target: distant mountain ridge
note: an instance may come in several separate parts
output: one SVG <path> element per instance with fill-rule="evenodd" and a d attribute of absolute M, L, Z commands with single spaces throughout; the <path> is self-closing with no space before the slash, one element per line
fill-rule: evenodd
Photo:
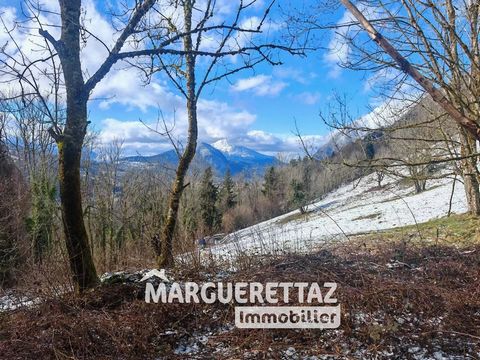
<path fill-rule="evenodd" d="M 233 175 L 244 172 L 252 175 L 253 173 L 262 174 L 267 167 L 280 164 L 279 160 L 272 156 L 262 154 L 252 149 L 242 146 L 231 145 L 225 138 L 212 144 L 202 143 L 198 145 L 195 157 L 192 165 L 196 167 L 203 168 L 211 166 L 218 176 L 224 175 L 228 168 Z M 174 165 L 178 164 L 178 157 L 175 150 L 170 150 L 160 154 L 151 156 L 132 156 L 123 158 L 122 161 L 133 163 L 167 164 Z"/>

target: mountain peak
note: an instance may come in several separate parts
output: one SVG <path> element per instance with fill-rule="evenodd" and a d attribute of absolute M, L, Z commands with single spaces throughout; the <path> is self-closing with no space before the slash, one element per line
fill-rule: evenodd
<path fill-rule="evenodd" d="M 228 153 L 232 152 L 234 150 L 234 146 L 233 146 L 229 143 L 227 139 L 221 139 L 212 144 L 212 146 L 219 150 L 223 152 Z"/>
<path fill-rule="evenodd" d="M 225 138 L 210 145 L 203 142 L 199 144 L 194 161 L 194 165 L 201 167 L 211 166 L 218 174 L 223 175 L 228 168 L 233 175 L 241 172 L 245 172 L 250 175 L 255 172 L 262 173 L 266 167 L 277 164 L 278 160 L 274 157 L 259 153 L 256 151 L 243 146 L 232 146 Z M 176 164 L 178 161 L 178 156 L 174 150 L 170 150 L 161 154 L 147 157 L 139 156 L 135 156 L 124 158 L 124 160 L 131 162 L 156 163 L 165 163 Z"/>

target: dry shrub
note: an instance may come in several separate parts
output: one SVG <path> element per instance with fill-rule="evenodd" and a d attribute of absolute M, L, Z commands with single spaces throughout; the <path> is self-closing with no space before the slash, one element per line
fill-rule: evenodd
<path fill-rule="evenodd" d="M 246 205 L 241 205 L 229 210 L 223 215 L 222 222 L 225 232 L 232 232 L 239 229 L 249 226 L 254 219 L 253 213 L 250 208 Z"/>
<path fill-rule="evenodd" d="M 283 210 L 278 204 L 264 197 L 260 197 L 254 204 L 240 204 L 234 208 L 229 210 L 223 215 L 222 222 L 223 228 L 225 232 L 231 232 L 248 227 L 259 222 L 272 218 L 281 214 Z"/>

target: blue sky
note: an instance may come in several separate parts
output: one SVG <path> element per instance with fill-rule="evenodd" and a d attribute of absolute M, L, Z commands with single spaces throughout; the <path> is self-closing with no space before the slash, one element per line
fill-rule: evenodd
<path fill-rule="evenodd" d="M 323 35 L 323 44 L 327 49 L 309 53 L 306 58 L 281 54 L 283 65 L 274 67 L 263 63 L 253 71 L 247 70 L 209 87 L 203 93 L 199 113 L 200 141 L 212 142 L 225 138 L 235 145 L 244 145 L 269 154 L 300 152 L 299 145 L 293 133 L 295 119 L 303 134 L 310 136 L 310 140 L 320 145 L 331 130 L 320 121 L 319 112 L 326 109 L 334 93 L 346 95 L 351 113 L 356 116 L 369 112 L 370 106 L 374 101 L 375 95 L 367 84 L 371 74 L 342 69 L 337 64 L 339 59 L 346 56 L 346 49 L 335 43 L 335 33 L 326 31 Z M 124 154 L 139 153 L 145 155 L 158 153 L 169 149 L 169 143 L 167 139 L 151 132 L 142 123 L 155 124 L 160 110 L 169 121 L 175 113 L 175 135 L 182 141 L 185 133 L 185 117 L 181 99 L 166 77 L 161 74 L 155 77 L 149 86 L 144 86 L 135 70 L 125 68 L 124 64 L 116 69 L 95 89 L 89 109 L 92 128 L 99 132 L 99 143 L 107 144 L 114 139 L 124 140 Z M 103 9 L 104 2 L 85 0 L 87 26 L 100 32 L 107 43 L 116 38 Z M 88 72 L 94 71 L 105 56 L 98 44 L 90 38 L 83 59 Z M 15 9 L 10 1 L 0 0 L 0 12 L 7 23 L 19 18 L 18 3 Z M 273 25 L 269 31 L 274 37 L 281 32 L 283 27 L 277 9 L 271 15 Z M 327 21 L 336 22 L 345 19 L 346 13 L 341 9 L 325 16 L 331 17 Z M 248 13 L 247 17 L 259 16 L 266 2 L 259 0 L 259 5 Z M 42 0 L 45 9 L 54 10 L 57 6 L 57 0 Z M 217 3 L 227 8 L 234 0 L 224 0 Z M 50 15 L 47 21 L 58 22 L 54 15 Z M 28 35 L 23 34 L 24 42 L 28 44 Z M 6 41 L 0 34 L 0 43 Z M 225 10 L 226 18 L 230 15 Z"/>

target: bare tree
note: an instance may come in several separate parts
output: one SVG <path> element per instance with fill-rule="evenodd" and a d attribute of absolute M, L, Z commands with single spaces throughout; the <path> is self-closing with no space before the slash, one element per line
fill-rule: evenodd
<path fill-rule="evenodd" d="M 24 99 L 28 96 L 36 96 L 44 106 L 43 110 L 50 116 L 51 124 L 50 133 L 57 143 L 59 155 L 59 172 L 60 192 L 65 238 L 73 277 L 79 291 L 92 287 L 99 282 L 89 247 L 87 233 L 84 225 L 81 191 L 80 164 L 82 148 L 88 125 L 87 114 L 87 105 L 91 92 L 120 58 L 121 51 L 127 39 L 135 32 L 140 21 L 153 6 L 155 0 L 139 2 L 131 12 L 129 20 L 112 49 L 108 48 L 108 56 L 98 70 L 86 82 L 82 71 L 81 52 L 81 36 L 87 29 L 82 25 L 81 16 L 82 1 L 78 0 L 68 1 L 60 0 L 61 37 L 57 39 L 49 33 L 48 28 L 55 28 L 56 24 L 45 24 L 41 17 L 43 10 L 30 1 L 24 2 L 29 11 L 27 15 L 32 27 L 37 25 L 39 34 L 46 40 L 42 43 L 39 39 L 36 46 L 42 48 L 41 57 L 32 59 L 25 53 L 15 39 L 15 28 L 5 28 L 13 47 L 13 51 L 9 51 L 7 44 L 3 45 L 1 61 L 3 74 L 7 80 L 20 82 L 21 92 L 18 96 Z M 38 79 L 42 74 L 53 83 L 53 89 L 58 90 L 59 84 L 64 84 L 65 100 L 65 123 L 62 130 L 57 111 L 50 112 L 52 101 L 56 106 L 61 100 L 58 96 L 58 91 L 54 91 L 54 100 L 48 97 L 52 92 L 48 94 Z M 43 70 L 44 66 L 49 66 L 49 70 Z M 58 57 L 60 65 L 56 62 Z"/>
<path fill-rule="evenodd" d="M 0 100 L 0 110 L 7 116 L 9 131 L 9 135 L 5 137 L 5 141 L 9 147 L 13 150 L 18 158 L 20 166 L 27 177 L 32 178 L 39 174 L 44 174 L 50 170 L 53 166 L 53 160 L 54 141 L 48 133 L 50 120 L 42 110 L 42 105 L 33 99 L 26 98 L 23 102 L 22 99 L 17 98 L 13 100 L 5 101 Z"/>
<path fill-rule="evenodd" d="M 301 17 L 297 23 L 309 35 L 314 30 L 336 29 L 334 37 L 327 48 L 333 53 L 340 48 L 344 56 L 339 56 L 339 65 L 351 69 L 376 72 L 384 79 L 382 89 L 390 99 L 404 99 L 413 93 L 427 93 L 459 128 L 453 140 L 460 143 L 461 155 L 451 157 L 460 161 L 470 212 L 474 214 L 480 214 L 480 199 L 476 152 L 476 140 L 480 139 L 479 106 L 480 92 L 479 79 L 480 64 L 479 29 L 479 9 L 480 5 L 478 1 L 426 1 L 404 0 L 395 2 L 380 0 L 359 0 L 354 3 L 348 0 L 338 1 L 318 1 L 316 4 L 324 9 L 324 5 L 342 5 L 348 10 L 341 23 L 327 23 L 317 15 L 306 16 L 303 23 Z"/>
<path fill-rule="evenodd" d="M 56 184 L 54 146 L 54 141 L 48 133 L 49 122 L 42 109 L 42 105 L 33 99 L 27 97 L 22 100 L 18 98 L 4 102 L 0 101 L 0 109 L 6 114 L 8 121 L 9 133 L 5 140 L 17 160 L 17 165 L 28 181 L 31 204 L 30 215 L 27 224 L 28 231 L 31 239 L 33 255 L 36 262 L 42 262 L 52 243 L 52 234 L 55 226 L 57 210 L 56 195 Z"/>
<path fill-rule="evenodd" d="M 10 156 L 1 130 L 0 133 L 0 286 L 11 285 L 14 281 L 14 276 L 15 268 L 19 265 L 21 258 L 25 256 L 26 247 L 24 241 L 26 235 L 25 222 L 28 209 L 28 196 L 26 190 L 26 185 L 21 173 L 12 160 Z M 0 131 L 2 128 L 2 115 L 0 115 Z"/>
<path fill-rule="evenodd" d="M 480 139 L 479 111 L 480 79 L 479 16 L 480 4 L 476 1 L 469 2 L 465 1 L 456 4 L 451 0 L 440 2 L 428 1 L 424 3 L 410 0 L 401 1 L 402 6 L 396 13 L 388 3 L 382 1 L 376 2 L 369 2 L 367 6 L 378 6 L 385 12 L 392 27 L 398 34 L 396 40 L 405 40 L 413 62 L 418 56 L 420 60 L 415 66 L 397 51 L 385 37 L 381 35 L 359 9 L 348 0 L 341 0 L 371 37 L 395 62 L 398 68 L 413 78 L 459 125 L 459 134 L 461 142 L 462 162 L 462 169 L 468 204 L 471 214 L 480 215 L 480 196 L 477 163 L 477 158 L 471 155 L 476 153 L 476 140 Z M 364 52 L 369 60 L 379 64 L 381 57 Z M 385 64 L 384 58 L 380 62 Z"/>
<path fill-rule="evenodd" d="M 444 91 L 439 90 L 431 79 L 423 74 L 402 55 L 395 48 L 372 24 L 350 0 L 340 0 L 345 7 L 351 12 L 368 34 L 395 62 L 397 67 L 408 75 L 420 85 L 449 115 L 478 140 L 480 140 L 480 125 L 476 122 L 478 115 L 476 110 L 478 103 L 472 107 L 466 107 L 469 111 L 465 112 L 459 105 L 466 104 L 472 100 L 476 102 L 475 98 L 466 99 L 459 92 L 457 75 L 471 80 L 479 72 L 478 33 L 478 26 L 479 4 L 475 2 L 466 2 L 462 4 L 466 15 L 464 18 L 470 26 L 471 33 L 467 43 L 463 40 L 460 33 L 456 33 L 457 20 L 456 9 L 452 0 L 448 0 L 443 3 L 429 1 L 422 3 L 412 0 L 405 0 L 401 1 L 405 15 L 394 15 L 393 10 L 388 2 L 378 1 L 370 1 L 368 6 L 379 5 L 397 26 L 396 30 L 400 30 L 406 41 L 409 35 L 413 35 L 422 45 L 418 46 L 411 39 L 407 42 L 414 48 L 412 52 L 419 54 L 428 63 L 432 61 L 430 69 L 439 87 Z M 459 69 L 460 62 L 459 51 L 460 47 L 464 50 L 464 54 L 471 69 L 462 74 L 463 69 Z M 434 26 L 439 25 L 442 31 L 435 31 L 437 38 L 430 38 L 430 29 L 426 28 L 427 24 L 435 30 Z M 477 84 L 468 81 L 466 87 L 475 90 Z M 441 65 L 448 65 L 451 73 L 442 69 Z M 430 18 L 431 14 L 437 23 L 433 26 Z M 446 55 L 446 64 L 440 64 Z M 442 57 L 436 60 L 437 55 Z"/>
<path fill-rule="evenodd" d="M 184 176 L 195 153 L 198 129 L 196 115 L 197 100 L 204 86 L 219 79 L 255 65 L 270 58 L 271 50 L 283 47 L 270 44 L 256 45 L 252 37 L 241 39 L 242 35 L 261 32 L 266 16 L 259 23 L 244 29 L 240 25 L 238 16 L 228 25 L 221 19 L 215 24 L 210 24 L 214 19 L 215 1 L 207 1 L 205 6 L 193 0 L 146 0 L 122 4 L 120 14 L 112 14 L 119 35 L 111 46 L 102 41 L 98 35 L 84 23 L 81 0 L 59 0 L 60 12 L 45 10 L 34 1 L 25 0 L 25 21 L 9 27 L 2 21 L 10 42 L 2 45 L 0 58 L 2 81 L 19 84 L 19 97 L 34 96 L 42 103 L 45 112 L 51 119 L 50 133 L 56 142 L 59 154 L 59 168 L 60 194 L 65 238 L 74 281 L 80 291 L 94 286 L 99 282 L 89 247 L 83 216 L 80 169 L 81 153 L 88 126 L 87 105 L 92 92 L 117 62 L 142 57 L 151 59 L 145 72 L 165 71 L 186 98 L 189 124 L 187 145 L 180 158 L 176 181 L 173 186 L 168 215 L 163 234 L 165 250 L 159 263 L 167 265 L 172 263 L 171 246 L 178 208 L 179 199 L 184 187 Z M 102 64 L 86 79 L 82 66 L 82 45 L 87 39 L 100 42 L 108 53 Z M 28 30 L 36 27 L 41 37 L 33 38 L 36 52 L 27 54 L 16 40 L 17 30 L 21 27 Z M 243 66 L 232 69 L 226 67 L 224 73 L 217 73 L 219 60 L 230 56 L 249 59 Z M 206 67 L 206 76 L 197 83 L 195 71 L 196 61 L 200 57 L 213 60 Z M 200 46 L 209 35 L 214 41 L 220 39 L 215 50 Z M 238 15 L 252 5 L 255 1 L 246 3 L 239 1 Z M 46 14 L 61 18 L 59 23 L 48 23 Z M 63 106 L 65 116 L 64 122 L 58 115 Z M 53 31 L 60 28 L 60 37 L 56 37 Z M 273 5 L 273 1 L 266 9 L 265 16 Z M 202 15 L 197 22 L 194 15 Z M 259 57 L 250 57 L 253 52 Z M 48 79 L 43 83 L 39 78 Z"/>
<path fill-rule="evenodd" d="M 219 18 L 219 5 L 214 1 L 210 0 L 200 3 L 193 0 L 183 0 L 175 3 L 176 13 L 169 22 L 174 34 L 184 33 L 182 47 L 173 58 L 158 57 L 156 53 L 152 55 L 150 68 L 152 72 L 165 71 L 171 81 L 186 101 L 188 132 L 184 149 L 179 149 L 175 141 L 171 141 L 177 152 L 179 160 L 169 198 L 167 214 L 160 237 L 155 237 L 155 242 L 161 242 L 161 246 L 156 245 L 159 267 L 165 267 L 173 265 L 173 242 L 181 196 L 186 186 L 185 179 L 190 165 L 195 155 L 198 136 L 198 120 L 197 107 L 203 91 L 206 86 L 244 70 L 253 68 L 264 61 L 272 65 L 281 64 L 273 50 L 285 51 L 294 54 L 298 54 L 302 51 L 268 41 L 260 36 L 268 24 L 268 15 L 275 1 L 268 2 L 264 9 L 263 16 L 255 23 L 245 23 L 247 10 L 257 4 L 256 0 L 245 2 L 241 0 L 236 2 L 237 9 L 229 22 Z M 157 44 L 157 34 L 150 36 L 152 43 Z M 141 69 L 149 69 L 145 64 L 140 64 Z"/>
<path fill-rule="evenodd" d="M 102 145 L 99 149 L 97 171 L 94 181 L 94 203 L 91 205 L 95 208 L 91 212 L 95 215 L 95 219 L 98 226 L 99 245 L 101 250 L 103 266 L 107 269 L 107 249 L 109 249 L 111 258 L 115 255 L 115 240 L 118 229 L 117 225 L 116 216 L 118 209 L 116 205 L 120 191 L 120 164 L 123 142 L 115 138 L 112 143 Z M 114 263 L 114 259 L 110 259 L 110 263 Z"/>

